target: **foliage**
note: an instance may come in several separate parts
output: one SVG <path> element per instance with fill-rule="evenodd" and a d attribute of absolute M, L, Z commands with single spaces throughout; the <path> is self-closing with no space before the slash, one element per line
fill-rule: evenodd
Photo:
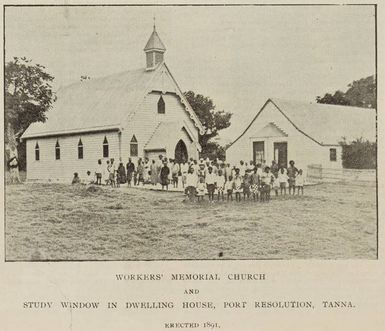
<path fill-rule="evenodd" d="M 6 63 L 5 68 L 5 126 L 7 129 L 6 143 L 8 143 L 10 149 L 15 149 L 17 145 L 21 169 L 25 163 L 25 144 L 17 144 L 16 136 L 20 136 L 32 122 L 44 122 L 46 119 L 46 113 L 51 107 L 56 98 L 51 85 L 54 77 L 45 72 L 45 67 L 39 64 L 33 65 L 30 60 L 24 57 L 20 58 L 14 57 L 12 61 Z"/>
<path fill-rule="evenodd" d="M 199 142 L 202 147 L 202 151 L 201 156 L 204 157 L 214 158 L 219 157 L 224 159 L 225 149 L 218 144 L 209 140 L 217 136 L 219 131 L 230 126 L 231 122 L 230 121 L 232 114 L 228 112 L 215 110 L 215 106 L 211 98 L 199 94 L 195 94 L 192 90 L 184 93 L 187 100 L 205 128 L 206 130 L 205 134 L 199 136 Z"/>
<path fill-rule="evenodd" d="M 377 144 L 360 138 L 348 143 L 344 140 L 340 143 L 342 147 L 342 162 L 344 168 L 361 169 L 376 169 Z"/>
<path fill-rule="evenodd" d="M 376 97 L 376 83 L 374 75 L 364 78 L 360 79 L 349 84 L 347 92 L 337 91 L 333 94 L 327 92 L 323 97 L 317 96 L 316 101 L 319 103 L 329 104 L 344 105 L 360 107 L 367 108 L 377 108 Z"/>
<path fill-rule="evenodd" d="M 219 159 L 221 160 L 225 160 L 225 156 L 226 152 L 224 147 L 215 142 L 210 141 L 206 143 L 205 148 L 202 147 L 201 157 L 203 158 L 207 158 L 207 157 L 211 160 Z"/>

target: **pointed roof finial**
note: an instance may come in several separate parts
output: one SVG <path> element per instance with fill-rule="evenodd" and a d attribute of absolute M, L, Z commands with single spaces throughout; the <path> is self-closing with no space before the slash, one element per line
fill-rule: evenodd
<path fill-rule="evenodd" d="M 153 18 L 154 22 L 153 27 L 153 31 L 144 49 L 145 52 L 152 50 L 163 51 L 163 52 L 167 50 L 166 49 L 158 34 L 156 30 L 156 19 L 154 14 Z"/>
<path fill-rule="evenodd" d="M 153 29 L 155 32 L 156 28 L 156 18 L 154 14 L 153 19 Z"/>

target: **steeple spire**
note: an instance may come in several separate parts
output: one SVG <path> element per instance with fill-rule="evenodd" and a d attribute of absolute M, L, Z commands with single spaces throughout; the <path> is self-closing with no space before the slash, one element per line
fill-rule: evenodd
<path fill-rule="evenodd" d="M 163 62 L 164 60 L 164 54 L 166 50 L 166 49 L 158 34 L 156 30 L 155 17 L 155 15 L 153 18 L 154 22 L 153 27 L 153 31 L 144 49 L 144 51 L 146 54 L 146 69 L 149 70 L 154 69 L 158 64 Z"/>

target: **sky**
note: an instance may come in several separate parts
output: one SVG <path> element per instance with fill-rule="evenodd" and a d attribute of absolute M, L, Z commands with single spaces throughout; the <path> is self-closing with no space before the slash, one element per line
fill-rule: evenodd
<path fill-rule="evenodd" d="M 79 81 L 81 76 L 99 77 L 146 66 L 143 49 L 153 29 L 153 17 L 156 17 L 156 29 L 166 47 L 165 60 L 182 90 L 191 90 L 212 98 L 218 110 L 233 112 L 232 125 L 221 133 L 221 142 L 228 142 L 236 138 L 245 128 L 267 99 L 275 97 L 312 102 L 319 95 L 339 89 L 346 90 L 348 83 L 375 73 L 375 26 L 374 7 L 370 6 L 337 6 L 198 6 L 139 7 L 135 6 L 115 7 L 7 7 L 5 14 L 5 35 L 6 61 L 24 56 L 46 67 L 47 72 L 55 77 L 54 89 Z"/>

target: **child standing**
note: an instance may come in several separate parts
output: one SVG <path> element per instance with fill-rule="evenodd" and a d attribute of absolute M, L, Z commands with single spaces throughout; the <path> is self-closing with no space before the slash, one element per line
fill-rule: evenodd
<path fill-rule="evenodd" d="M 242 187 L 242 178 L 240 174 L 240 169 L 238 168 L 235 169 L 234 183 L 235 184 L 233 184 L 236 201 L 240 202 L 241 200 L 241 194 L 243 190 Z"/>
<path fill-rule="evenodd" d="M 256 198 L 258 201 L 259 177 L 257 173 L 257 167 L 255 167 L 251 176 L 250 180 L 251 184 L 250 188 L 251 192 L 253 195 L 253 199 L 255 202 Z"/>
<path fill-rule="evenodd" d="M 272 175 L 270 171 L 270 167 L 265 167 L 265 170 L 261 178 L 261 201 L 269 201 L 270 199 L 270 195 L 271 185 L 273 180 Z"/>
<path fill-rule="evenodd" d="M 205 182 L 205 178 L 203 177 L 199 177 L 199 180 L 197 184 L 197 196 L 198 202 L 202 200 L 203 201 L 205 193 L 206 186 Z"/>
<path fill-rule="evenodd" d="M 303 173 L 302 169 L 299 169 L 298 174 L 296 178 L 296 185 L 298 189 L 297 195 L 298 194 L 299 196 L 300 190 L 302 195 L 303 195 L 304 182 Z"/>
<path fill-rule="evenodd" d="M 210 165 L 208 168 L 208 172 L 205 179 L 206 181 L 207 188 L 208 194 L 209 202 L 213 203 L 214 201 L 214 193 L 216 185 L 216 176 L 213 172 L 213 169 Z"/>
<path fill-rule="evenodd" d="M 109 185 L 110 181 L 109 180 L 110 174 L 109 170 L 110 172 L 110 163 L 108 159 L 106 162 L 106 165 L 104 169 L 103 177 L 105 180 L 105 185 Z"/>
<path fill-rule="evenodd" d="M 218 171 L 218 175 L 216 179 L 216 182 L 218 194 L 218 200 L 219 202 L 221 196 L 223 202 L 224 199 L 224 195 L 225 183 L 225 177 L 224 177 L 222 169 L 219 169 Z"/>
<path fill-rule="evenodd" d="M 278 178 L 280 189 L 280 194 L 282 195 L 284 191 L 284 195 L 286 195 L 286 188 L 288 181 L 288 177 L 285 168 L 282 167 L 279 172 L 278 174 Z"/>
<path fill-rule="evenodd" d="M 95 173 L 96 179 L 96 185 L 101 185 L 102 181 L 102 176 L 103 170 L 101 158 L 100 160 L 99 158 Z"/>
<path fill-rule="evenodd" d="M 180 170 L 179 164 L 174 160 L 174 162 L 172 164 L 172 178 L 173 186 L 174 188 L 178 188 L 178 178 Z"/>
<path fill-rule="evenodd" d="M 243 185 L 242 183 L 243 189 L 243 197 L 245 201 L 247 196 L 248 200 L 250 197 L 250 177 L 248 173 L 249 172 L 245 172 L 245 174 L 243 178 Z"/>
<path fill-rule="evenodd" d="M 227 195 L 227 200 L 228 202 L 230 197 L 232 202 L 233 200 L 233 195 L 232 197 L 233 187 L 233 179 L 231 175 L 229 175 L 227 181 L 225 183 L 225 188 Z"/>
<path fill-rule="evenodd" d="M 192 168 L 189 168 L 186 177 L 186 187 L 185 191 L 190 201 L 193 201 L 196 193 L 196 188 L 198 179 Z"/>

